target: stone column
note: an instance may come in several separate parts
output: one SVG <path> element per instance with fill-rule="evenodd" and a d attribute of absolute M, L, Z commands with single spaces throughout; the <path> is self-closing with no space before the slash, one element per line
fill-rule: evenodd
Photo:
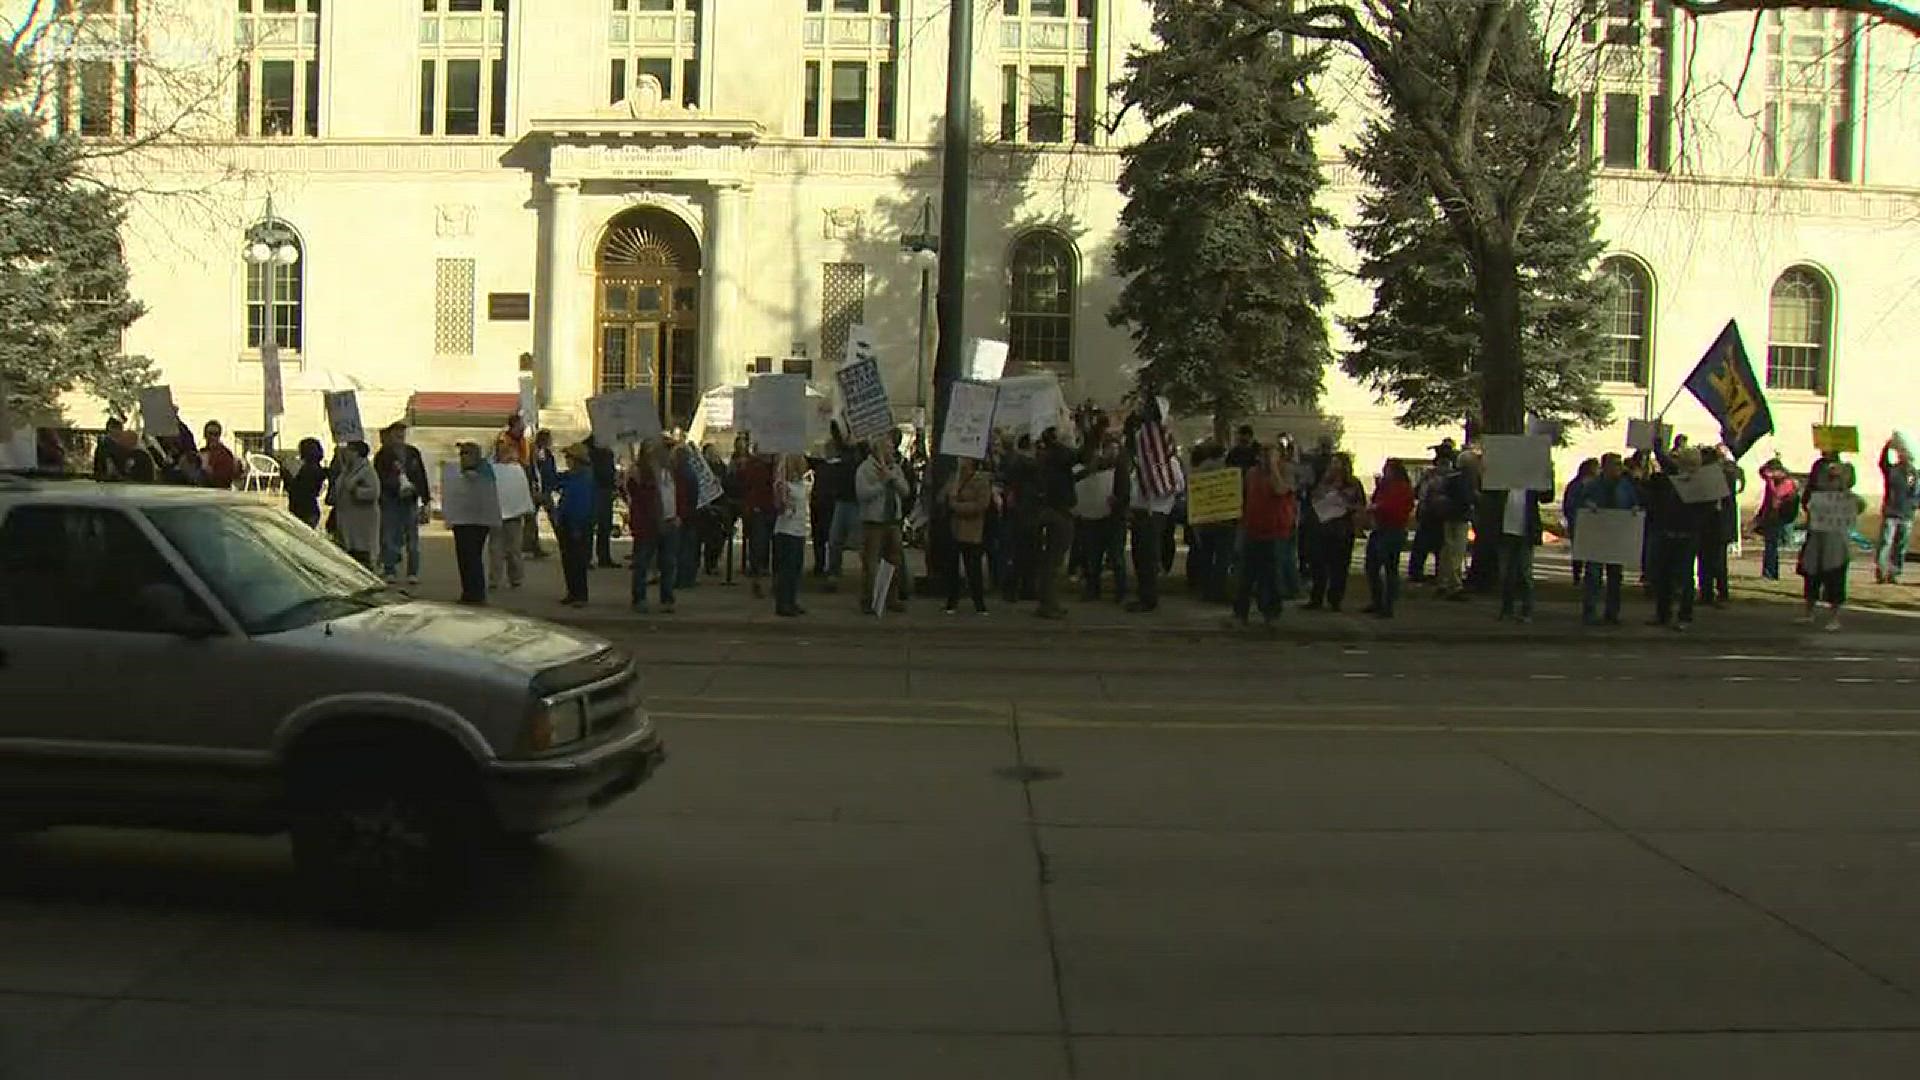
<path fill-rule="evenodd" d="M 577 257 L 580 181 L 556 178 L 546 181 L 548 193 L 546 247 L 540 291 L 545 314 L 537 342 L 536 366 L 543 406 L 559 416 L 584 419 L 584 399 L 592 393 L 592 347 L 576 322 L 576 293 L 579 287 Z"/>
<path fill-rule="evenodd" d="M 708 293 L 701 344 L 700 377 L 702 392 L 715 386 L 741 381 L 749 358 L 741 325 L 742 312 L 741 295 L 747 256 L 743 236 L 750 187 L 737 181 L 721 181 L 713 183 L 705 220 L 703 289 Z"/>

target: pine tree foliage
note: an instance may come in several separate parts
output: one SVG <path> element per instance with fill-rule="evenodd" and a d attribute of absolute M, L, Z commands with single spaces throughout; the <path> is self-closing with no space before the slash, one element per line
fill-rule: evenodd
<path fill-rule="evenodd" d="M 1217 424 L 1252 411 L 1266 395 L 1307 405 L 1318 399 L 1330 353 L 1324 310 L 1330 299 L 1315 235 L 1332 221 L 1315 203 L 1323 180 L 1313 149 L 1312 132 L 1330 118 L 1311 93 L 1307 82 L 1324 67 L 1321 53 L 1292 54 L 1272 35 L 1249 32 L 1249 16 L 1219 0 L 1155 0 L 1155 46 L 1131 56 L 1121 88 L 1127 107 L 1139 110 L 1152 128 L 1140 143 L 1125 150 L 1120 187 L 1127 199 L 1113 261 L 1128 280 L 1108 320 L 1128 327 L 1143 365 L 1138 379 L 1182 412 L 1212 415 Z"/>

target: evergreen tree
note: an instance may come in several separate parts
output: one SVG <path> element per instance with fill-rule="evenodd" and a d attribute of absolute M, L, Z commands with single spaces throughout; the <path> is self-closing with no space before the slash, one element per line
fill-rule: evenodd
<path fill-rule="evenodd" d="M 1320 52 L 1294 56 L 1272 35 L 1255 32 L 1249 16 L 1220 0 L 1154 0 L 1156 46 L 1131 56 L 1122 89 L 1127 106 L 1139 109 L 1152 128 L 1140 143 L 1125 150 L 1120 189 L 1128 198 L 1114 255 L 1115 267 L 1129 278 L 1108 320 L 1128 327 L 1143 363 L 1139 381 L 1183 412 L 1209 414 L 1218 428 L 1253 410 L 1261 389 L 1301 404 L 1317 401 L 1330 351 L 1322 310 L 1330 300 L 1315 234 L 1332 220 L 1314 203 L 1323 181 L 1313 149 L 1312 132 L 1329 118 L 1306 84 L 1324 66 Z"/>
<path fill-rule="evenodd" d="M 1341 320 L 1353 344 L 1340 358 L 1344 372 L 1402 407 L 1400 422 L 1413 427 L 1481 423 L 1492 369 L 1481 355 L 1485 338 L 1476 293 L 1472 240 L 1441 208 L 1427 174 L 1432 155 L 1400 113 L 1390 107 L 1369 123 L 1347 158 L 1371 185 L 1349 234 L 1360 259 L 1357 276 L 1373 284 L 1375 297 L 1371 313 Z M 1611 406 L 1599 392 L 1605 286 L 1595 277 L 1595 261 L 1602 250 L 1591 200 L 1591 165 L 1570 140 L 1548 161 L 1530 212 L 1519 226 L 1516 247 L 1520 293 L 1521 391 L 1525 409 L 1535 415 L 1598 425 L 1611 417 Z M 1523 169 L 1523 155 L 1540 125 L 1529 104 L 1488 85 L 1492 97 L 1481 106 L 1489 134 L 1480 145 L 1484 169 L 1497 176 Z M 1544 63 L 1531 39 L 1517 40 L 1502 53 L 1519 63 Z M 1435 81 L 1445 83 L 1443 62 Z"/>
<path fill-rule="evenodd" d="M 121 334 L 144 310 L 127 293 L 128 274 L 117 235 L 125 213 L 119 197 L 85 178 L 75 139 L 47 135 L 40 120 L 21 109 L 0 108 L 0 381 L 7 384 L 14 414 L 32 417 L 57 413 L 60 395 L 78 388 L 105 399 L 114 409 L 129 410 L 139 389 L 152 380 L 151 361 L 121 354 Z"/>

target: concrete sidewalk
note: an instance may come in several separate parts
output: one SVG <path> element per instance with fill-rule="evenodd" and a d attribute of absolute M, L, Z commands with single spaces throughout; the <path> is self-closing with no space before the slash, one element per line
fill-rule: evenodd
<path fill-rule="evenodd" d="M 1581 625 L 1579 598 L 1567 576 L 1563 551 L 1545 547 L 1536 574 L 1536 612 L 1531 625 L 1497 621 L 1497 600 L 1487 597 L 1463 603 L 1440 601 L 1425 587 L 1407 585 L 1395 620 L 1381 620 L 1358 612 L 1368 599 L 1364 580 L 1356 568 L 1344 612 L 1310 611 L 1291 603 L 1271 631 L 1230 627 L 1228 606 L 1191 600 L 1178 570 L 1164 588 L 1159 611 L 1131 614 L 1112 600 L 1083 602 L 1078 583 L 1063 588 L 1070 616 L 1057 624 L 1036 619 L 1034 603 L 1009 604 L 990 594 L 988 616 L 976 616 L 963 597 L 960 614 L 943 615 L 943 598 L 914 597 L 904 613 L 874 617 L 858 612 L 858 555 L 849 555 L 840 591 L 828 593 L 821 578 L 807 577 L 800 599 L 808 614 L 798 620 L 776 617 L 770 596 L 756 601 L 745 578 L 701 577 L 697 586 L 679 593 L 676 614 L 635 615 L 629 611 L 631 576 L 627 569 L 593 569 L 588 607 L 566 608 L 559 560 L 547 535 L 548 558 L 525 561 L 526 577 L 521 589 L 501 589 L 488 598 L 495 606 L 563 623 L 625 632 L 645 627 L 752 633 L 876 632 L 891 635 L 933 634 L 964 638 L 1021 636 L 1065 627 L 1075 632 L 1133 636 L 1263 636 L 1299 641 L 1403 641 L 1672 640 L 1675 631 L 1643 625 L 1652 615 L 1652 601 L 1629 581 L 1621 628 L 1591 628 Z M 1827 633 L 1796 625 L 1799 578 L 1762 582 L 1750 560 L 1735 571 L 1735 601 L 1720 609 L 1701 607 L 1688 637 L 1722 642 L 1844 642 L 1849 648 L 1911 648 L 1914 612 L 1893 606 L 1920 601 L 1920 588 L 1872 586 L 1870 566 L 1855 595 L 1873 594 L 1846 614 L 1841 632 Z M 423 538 L 424 572 L 416 596 L 452 601 L 459 593 L 450 535 L 436 527 Z M 919 571 L 924 553 L 909 551 L 909 564 Z M 615 555 L 624 559 L 628 544 L 616 541 Z"/>

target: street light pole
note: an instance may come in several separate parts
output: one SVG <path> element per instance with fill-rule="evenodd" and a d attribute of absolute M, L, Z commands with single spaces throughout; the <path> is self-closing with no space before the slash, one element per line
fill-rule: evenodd
<path fill-rule="evenodd" d="M 972 119 L 971 77 L 973 0 L 949 0 L 949 48 L 941 213 L 939 224 L 939 249 L 937 306 L 938 336 L 935 360 L 935 407 L 929 434 L 936 442 L 945 420 L 953 381 L 960 377 L 963 354 Z"/>

